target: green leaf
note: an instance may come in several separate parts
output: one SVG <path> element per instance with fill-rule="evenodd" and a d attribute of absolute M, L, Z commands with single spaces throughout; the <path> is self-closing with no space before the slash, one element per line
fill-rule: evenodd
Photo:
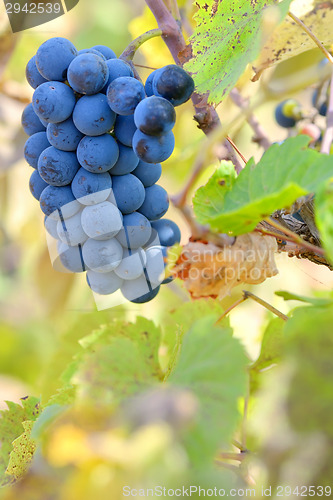
<path fill-rule="evenodd" d="M 230 328 L 214 326 L 218 315 L 211 315 L 196 321 L 184 337 L 181 353 L 177 364 L 169 379 L 170 384 L 179 386 L 189 390 L 197 397 L 200 405 L 197 424 L 185 437 L 186 445 L 190 458 L 194 465 L 203 465 L 213 458 L 220 445 L 229 443 L 240 419 L 238 408 L 238 398 L 245 396 L 247 379 L 246 368 L 248 361 L 238 340 L 232 337 Z"/>
<path fill-rule="evenodd" d="M 22 398 L 22 406 L 19 404 L 11 402 L 7 402 L 8 410 L 4 410 L 0 412 L 0 441 L 1 445 L 0 450 L 0 487 L 10 483 L 14 480 L 10 475 L 6 474 L 6 470 L 10 460 L 10 456 L 13 449 L 13 441 L 15 440 L 25 432 L 24 422 L 36 420 L 40 410 L 40 402 L 38 398 L 32 397 L 28 397 L 26 398 Z"/>
<path fill-rule="evenodd" d="M 20 436 L 13 441 L 13 449 L 10 455 L 9 463 L 6 472 L 8 474 L 17 480 L 21 478 L 26 472 L 32 460 L 34 453 L 36 449 L 36 445 L 35 441 L 31 437 L 31 432 L 34 422 L 35 421 L 26 421 L 22 423 L 24 431 Z"/>
<path fill-rule="evenodd" d="M 303 296 L 286 291 L 278 291 L 274 294 L 282 298 L 286 301 L 291 300 L 295 300 L 318 306 L 323 306 L 332 304 L 332 298 L 326 297 L 328 298 L 322 297 L 324 298 L 309 297 Z"/>
<path fill-rule="evenodd" d="M 269 5 L 275 5 L 279 17 L 277 23 L 283 20 L 288 11 L 291 0 L 285 0 L 278 4 L 271 0 L 254 0 L 250 2 L 242 0 L 196 0 L 198 11 L 195 18 L 197 26 L 191 38 L 193 57 L 185 66 L 186 70 L 193 74 L 197 91 L 203 93 L 209 92 L 209 102 L 217 104 L 221 102 L 223 96 L 233 88 L 245 69 L 248 63 L 252 62 L 259 54 L 262 42 L 262 34 L 261 25 L 263 10 Z"/>
<path fill-rule="evenodd" d="M 309 192 L 315 192 L 324 181 L 333 177 L 333 160 L 332 156 L 322 154 L 307 147 L 309 140 L 306 136 L 302 135 L 285 140 L 282 145 L 274 144 L 265 152 L 259 163 L 255 164 L 253 159 L 250 159 L 235 181 L 232 190 L 223 187 L 224 171 L 218 169 L 205 186 L 199 188 L 194 197 L 194 207 L 195 213 L 200 223 L 209 224 L 214 229 L 221 232 L 229 232 L 236 235 L 252 231 L 260 221 L 267 217 L 276 210 L 290 206 L 299 197 Z"/>
<path fill-rule="evenodd" d="M 286 324 L 285 333 L 287 341 L 285 348 L 286 355 L 292 365 L 292 377 L 290 385 L 287 406 L 290 421 L 296 431 L 310 433 L 314 432 L 325 433 L 331 440 L 333 436 L 332 416 L 333 412 L 333 393 L 332 389 L 333 373 L 333 339 L 332 335 L 333 313 L 333 306 L 328 307 L 301 307 L 295 310 L 293 316 Z"/>
<path fill-rule="evenodd" d="M 72 382 L 78 384 L 78 395 L 99 403 L 114 404 L 125 398 L 153 385 L 163 377 L 159 364 L 158 355 L 161 333 L 159 328 L 151 321 L 138 317 L 136 323 L 128 323 L 121 321 L 116 321 L 101 328 L 82 340 L 81 345 L 85 348 L 71 366 Z"/>
<path fill-rule="evenodd" d="M 331 263 L 333 263 L 333 184 L 329 181 L 324 183 L 316 193 L 315 202 L 315 221 L 320 233 L 322 243 L 327 253 L 327 256 Z"/>

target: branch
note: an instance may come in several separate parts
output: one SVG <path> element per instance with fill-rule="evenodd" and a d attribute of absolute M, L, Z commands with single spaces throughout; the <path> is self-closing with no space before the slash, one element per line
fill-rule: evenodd
<path fill-rule="evenodd" d="M 142 44 L 151 39 L 158 36 L 162 36 L 162 30 L 160 29 L 153 29 L 144 33 L 132 41 L 118 58 L 124 60 L 128 61 L 132 61 L 135 54 Z"/>

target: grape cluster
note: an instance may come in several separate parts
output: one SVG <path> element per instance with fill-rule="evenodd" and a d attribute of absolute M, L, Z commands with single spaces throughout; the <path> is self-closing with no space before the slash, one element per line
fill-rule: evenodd
<path fill-rule="evenodd" d="M 57 37 L 48 40 L 41 45 L 26 67 L 27 82 L 34 88 L 32 103 L 25 108 L 22 117 L 22 126 L 29 136 L 24 149 L 25 159 L 34 170 L 30 179 L 30 189 L 45 215 L 44 223 L 47 231 L 56 240 L 60 260 L 65 269 L 71 272 L 87 272 L 87 283 L 97 294 L 108 295 L 120 289 L 125 299 L 137 303 L 147 302 L 156 296 L 161 284 L 170 281 L 163 279 L 167 248 L 180 241 L 180 230 L 173 221 L 163 218 L 169 207 L 168 195 L 164 188 L 156 184 L 161 174 L 161 163 L 172 155 L 175 142 L 172 130 L 176 117 L 174 108 L 189 99 L 194 89 L 193 80 L 183 69 L 175 65 L 168 65 L 151 73 L 144 86 L 134 75 L 130 65 L 117 57 L 111 49 L 103 45 L 78 51 L 70 41 L 64 38 Z"/>

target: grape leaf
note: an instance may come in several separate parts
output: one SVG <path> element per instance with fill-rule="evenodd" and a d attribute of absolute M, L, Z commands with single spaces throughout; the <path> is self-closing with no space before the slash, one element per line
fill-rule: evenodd
<path fill-rule="evenodd" d="M 303 29 L 294 22 L 290 17 L 286 17 L 284 21 L 278 26 L 266 43 L 258 59 L 254 64 L 254 70 L 259 74 L 264 69 L 279 63 L 310 49 L 314 48 L 314 42 Z M 294 0 L 290 7 L 291 12 L 301 19 L 304 23 L 326 47 L 330 47 L 332 43 L 332 32 L 333 14 L 332 3 L 319 0 Z"/>
<path fill-rule="evenodd" d="M 238 340 L 231 336 L 231 329 L 227 327 L 220 327 L 215 325 L 218 315 L 209 315 L 195 322 L 189 331 L 185 334 L 182 348 L 178 362 L 168 381 L 172 384 L 190 390 L 197 398 L 200 405 L 197 424 L 188 434 L 185 438 L 187 450 L 192 461 L 195 465 L 206 464 L 208 460 L 212 460 L 219 446 L 230 442 L 240 417 L 238 409 L 238 398 L 244 396 L 246 389 L 246 368 L 248 361 Z"/>
<path fill-rule="evenodd" d="M 35 441 L 31 437 L 31 432 L 34 422 L 35 421 L 25 421 L 21 423 L 25 431 L 21 435 L 14 440 L 12 444 L 13 445 L 13 449 L 10 454 L 10 457 L 6 473 L 14 477 L 16 481 L 21 478 L 26 472 L 32 460 L 34 453 L 36 449 L 36 445 Z"/>
<path fill-rule="evenodd" d="M 10 460 L 10 455 L 13 449 L 13 441 L 23 434 L 24 428 L 24 422 L 32 420 L 32 421 L 36 420 L 40 410 L 40 403 L 38 398 L 32 397 L 22 398 L 22 405 L 11 402 L 7 402 L 8 410 L 4 410 L 0 412 L 0 441 L 1 445 L 0 450 L 0 487 L 10 483 L 14 480 L 10 475 L 6 474 L 6 470 Z"/>
<path fill-rule="evenodd" d="M 219 104 L 225 94 L 233 88 L 248 64 L 256 58 L 259 54 L 262 42 L 262 34 L 261 25 L 263 10 L 269 5 L 274 5 L 279 14 L 277 22 L 281 22 L 288 10 L 291 0 L 284 0 L 278 4 L 271 0 L 254 0 L 250 2 L 242 0 L 197 0 L 198 11 L 195 18 L 197 25 L 191 39 L 193 56 L 185 66 L 186 70 L 192 73 L 197 91 L 201 93 L 209 92 L 208 102 Z"/>
<path fill-rule="evenodd" d="M 315 297 L 309 297 L 303 296 L 286 291 L 276 291 L 275 294 L 276 295 L 282 298 L 286 301 L 290 300 L 294 300 L 304 302 L 310 304 L 319 306 L 323 306 L 332 304 L 332 298 L 326 297 L 319 298 Z"/>
<path fill-rule="evenodd" d="M 320 189 L 317 191 L 315 199 L 315 216 L 316 224 L 319 230 L 323 246 L 327 252 L 327 256 L 331 263 L 333 263 L 333 190 L 333 184 L 328 181 L 322 185 Z"/>
<path fill-rule="evenodd" d="M 161 333 L 159 328 L 155 326 L 153 322 L 139 316 L 134 324 L 121 321 L 115 321 L 94 332 L 80 342 L 84 349 L 73 363 L 70 370 L 72 382 L 78 384 L 78 394 L 93 401 L 103 402 L 107 404 L 113 404 L 154 384 L 162 378 L 158 357 Z"/>
<path fill-rule="evenodd" d="M 236 179 L 231 190 L 225 190 L 223 171 L 217 169 L 206 185 L 198 189 L 194 198 L 194 211 L 200 223 L 209 224 L 214 229 L 224 233 L 229 232 L 236 235 L 252 231 L 260 221 L 267 217 L 275 210 L 290 206 L 297 198 L 310 192 L 315 192 L 323 182 L 333 176 L 333 157 L 325 155 L 307 147 L 309 140 L 306 136 L 301 135 L 285 140 L 282 145 L 274 144 L 266 151 L 257 165 L 252 157 Z"/>

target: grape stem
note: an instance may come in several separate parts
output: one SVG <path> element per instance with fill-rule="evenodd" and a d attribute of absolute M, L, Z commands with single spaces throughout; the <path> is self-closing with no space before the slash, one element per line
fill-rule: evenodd
<path fill-rule="evenodd" d="M 132 41 L 123 52 L 120 56 L 119 58 L 126 61 L 132 61 L 137 50 L 146 42 L 155 37 L 162 36 L 162 30 L 158 28 L 157 29 L 153 29 L 146 32 L 141 35 Z"/>
<path fill-rule="evenodd" d="M 333 58 L 332 56 L 316 36 L 310 29 L 310 28 L 303 23 L 300 19 L 291 12 L 289 10 L 288 14 L 291 19 L 304 30 L 324 54 L 331 64 L 333 64 Z"/>
<path fill-rule="evenodd" d="M 330 154 L 330 151 L 333 139 L 333 72 L 332 75 L 330 89 L 329 102 L 327 111 L 326 120 L 326 128 L 322 142 L 321 149 L 321 153 Z"/>

